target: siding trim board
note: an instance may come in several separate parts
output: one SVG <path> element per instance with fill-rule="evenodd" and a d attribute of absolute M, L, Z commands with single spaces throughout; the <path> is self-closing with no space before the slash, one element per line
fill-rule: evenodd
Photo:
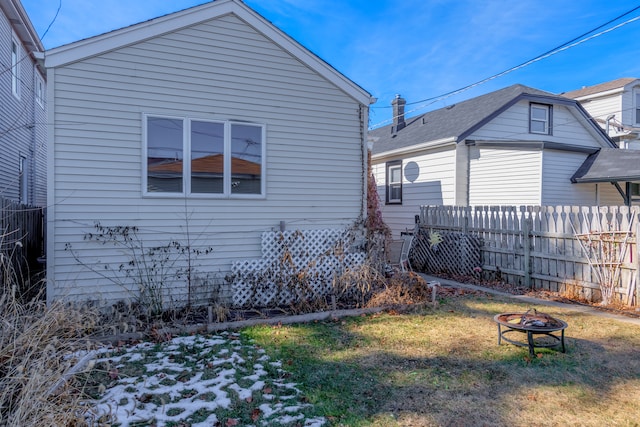
<path fill-rule="evenodd" d="M 534 142 L 525 140 L 521 141 L 499 141 L 477 140 L 466 140 L 465 143 L 469 146 L 489 147 L 500 148 L 500 147 L 507 148 L 540 149 L 549 149 L 561 151 L 576 152 L 591 154 L 600 150 L 600 147 L 588 147 L 562 143 L 549 141 Z"/>

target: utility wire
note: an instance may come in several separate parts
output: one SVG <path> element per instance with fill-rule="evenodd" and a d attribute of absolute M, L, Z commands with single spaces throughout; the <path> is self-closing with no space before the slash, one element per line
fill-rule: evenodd
<path fill-rule="evenodd" d="M 56 20 L 58 16 L 61 9 L 62 4 L 62 0 L 59 0 L 59 4 L 53 19 L 52 20 L 46 29 L 41 37 L 40 36 L 41 41 L 42 41 L 49 31 L 52 26 Z"/>
<path fill-rule="evenodd" d="M 62 4 L 62 0 L 59 0 L 59 4 L 56 12 L 52 20 L 47 27 L 42 36 L 39 37 L 41 42 L 47 34 L 50 29 L 57 19 L 58 16 L 61 9 Z M 7 72 L 11 71 L 13 69 L 13 65 L 4 67 L 6 66 L 0 64 L 5 69 L 0 70 L 0 76 Z M 16 65 L 29 58 L 32 58 L 28 55 L 23 55 L 18 61 Z"/>
<path fill-rule="evenodd" d="M 471 88 L 490 80 L 504 75 L 552 55 L 574 45 L 570 46 L 569 45 L 603 28 L 612 23 L 617 21 L 625 16 L 630 14 L 639 9 L 640 9 L 640 5 L 589 31 L 566 42 L 543 53 L 535 57 L 520 64 L 503 71 L 492 76 L 471 84 L 459 89 L 446 93 L 442 95 L 405 104 L 408 105 L 414 105 L 443 97 L 452 94 L 456 94 L 469 88 Z M 580 42 L 581 43 L 590 39 L 588 38 Z M 611 30 L 603 32 L 600 34 L 603 34 Z M 631 21 L 626 21 L 625 25 Z M 611 28 L 614 29 L 618 27 L 618 26 Z"/>
<path fill-rule="evenodd" d="M 520 64 L 481 80 L 463 87 L 440 95 L 409 103 L 405 105 L 411 105 L 427 103 L 404 113 L 407 114 L 418 111 L 436 102 L 461 93 L 495 79 L 532 64 L 546 58 L 612 31 L 640 19 L 640 15 L 605 30 L 590 36 L 589 35 L 633 12 L 640 9 L 640 5 L 608 21 L 589 31 L 535 57 Z M 395 117 L 371 126 L 372 129 L 391 121 L 395 118 Z M 371 107 L 374 108 L 392 108 L 389 106 Z"/>

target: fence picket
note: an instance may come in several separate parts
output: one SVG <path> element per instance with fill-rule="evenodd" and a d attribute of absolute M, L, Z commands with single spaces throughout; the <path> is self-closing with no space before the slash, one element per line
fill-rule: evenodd
<path fill-rule="evenodd" d="M 38 289 L 28 283 L 28 279 L 35 273 L 41 270 L 43 266 L 39 264 L 39 259 L 44 253 L 44 232 L 43 209 L 17 203 L 0 196 L 0 207 L 2 211 L 0 215 L 0 251 L 3 261 L 0 265 L 0 285 L 15 284 L 22 297 L 29 299 Z"/>
<path fill-rule="evenodd" d="M 584 298 L 598 298 L 599 288 L 593 272 L 578 240 L 575 235 L 599 231 L 618 231 L 631 232 L 630 244 L 636 245 L 639 207 L 614 206 L 501 206 L 454 207 L 422 206 L 420 216 L 420 229 L 435 230 L 444 233 L 455 233 L 467 235 L 465 242 L 475 240 L 480 250 L 479 258 L 484 270 L 515 286 L 524 286 L 562 292 L 579 292 Z M 620 296 L 636 303 L 638 264 L 635 257 L 639 256 L 632 246 L 622 264 Z M 451 266 L 445 266 L 442 255 L 438 255 L 438 269 L 454 269 L 456 274 L 473 275 L 473 265 L 468 262 L 461 262 L 465 257 L 473 259 L 475 255 L 467 256 L 458 252 L 450 261 Z M 414 264 L 423 265 L 429 270 L 429 250 L 415 251 L 422 257 Z M 456 237 L 459 245 L 463 237 Z M 476 247 L 466 243 L 464 247 Z"/>

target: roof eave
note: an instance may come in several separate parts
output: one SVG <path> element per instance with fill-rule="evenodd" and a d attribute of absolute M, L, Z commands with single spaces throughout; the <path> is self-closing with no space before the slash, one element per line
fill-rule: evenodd
<path fill-rule="evenodd" d="M 454 145 L 458 142 L 458 138 L 454 136 L 425 142 L 424 143 L 407 146 L 374 154 L 372 154 L 372 160 L 381 160 L 387 158 L 400 156 L 410 154 L 414 154 L 422 151 Z"/>
<path fill-rule="evenodd" d="M 37 52 L 44 52 L 44 48 L 42 43 L 29 18 L 27 13 L 20 2 L 15 0 L 0 0 L 0 9 L 2 9 L 11 22 L 12 27 L 22 43 L 27 49 L 32 58 Z"/>
<path fill-rule="evenodd" d="M 593 178 L 573 178 L 570 180 L 574 183 L 605 183 L 626 182 L 631 182 L 636 181 L 640 178 L 637 176 L 607 176 L 609 177 Z"/>

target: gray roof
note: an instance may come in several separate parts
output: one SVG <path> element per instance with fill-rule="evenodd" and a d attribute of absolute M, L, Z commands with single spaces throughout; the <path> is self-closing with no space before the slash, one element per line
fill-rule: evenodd
<path fill-rule="evenodd" d="M 621 182 L 640 181 L 640 150 L 634 150 L 611 148 L 603 148 L 597 152 L 589 155 L 585 161 L 576 172 L 571 179 L 572 182 L 577 183 L 616 182 Z"/>
<path fill-rule="evenodd" d="M 418 144 L 442 139 L 453 138 L 460 141 L 522 98 L 536 99 L 540 102 L 570 104 L 578 106 L 577 102 L 551 93 L 517 84 L 443 108 L 426 113 L 419 116 L 406 119 L 406 126 L 393 134 L 394 125 L 390 125 L 378 128 L 369 132 L 369 136 L 374 138 L 372 153 L 377 154 Z"/>
<path fill-rule="evenodd" d="M 615 89 L 621 88 L 632 82 L 636 81 L 638 78 L 622 78 L 618 79 L 591 86 L 581 88 L 581 89 L 571 91 L 563 93 L 560 95 L 570 98 L 575 99 L 586 96 L 608 91 Z"/>

